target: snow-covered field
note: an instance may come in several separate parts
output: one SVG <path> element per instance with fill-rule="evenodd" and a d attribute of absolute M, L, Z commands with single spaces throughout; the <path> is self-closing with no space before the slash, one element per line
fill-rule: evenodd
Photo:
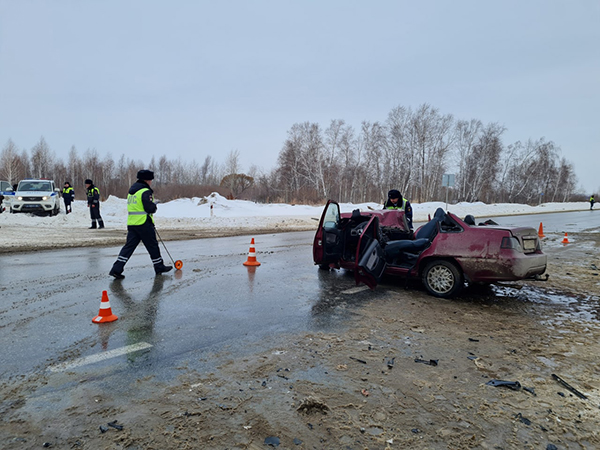
<path fill-rule="evenodd" d="M 305 230 L 315 228 L 324 206 L 279 204 L 263 204 L 240 200 L 228 200 L 216 192 L 207 197 L 178 199 L 159 205 L 155 218 L 158 230 L 195 230 L 200 233 L 210 231 L 213 235 L 220 230 L 238 231 L 242 233 L 270 229 L 274 232 Z M 73 214 L 64 214 L 64 203 L 60 215 L 53 217 L 40 217 L 29 214 L 10 214 L 6 211 L 0 215 L 0 248 L 14 248 L 23 246 L 34 247 L 37 241 L 45 245 L 62 244 L 70 237 L 84 239 L 84 244 L 72 243 L 79 246 L 85 244 L 85 236 L 89 236 L 90 241 L 102 239 L 101 231 L 87 230 L 90 225 L 89 211 L 84 201 L 74 201 Z M 486 204 L 478 202 L 470 203 L 448 204 L 448 210 L 462 217 L 470 213 L 478 219 L 507 215 L 533 214 L 551 212 L 576 211 L 590 209 L 587 202 L 567 203 L 546 203 L 535 207 L 517 204 Z M 127 207 L 125 199 L 111 196 L 101 204 L 101 213 L 107 230 L 126 230 Z M 444 202 L 413 204 L 414 223 L 426 221 L 438 207 L 447 208 Z M 350 212 L 355 209 L 381 209 L 383 205 L 376 203 L 340 204 L 342 212 Z"/>

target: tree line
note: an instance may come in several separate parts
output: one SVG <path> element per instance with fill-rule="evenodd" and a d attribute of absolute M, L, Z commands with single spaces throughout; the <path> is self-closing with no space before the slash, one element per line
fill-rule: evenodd
<path fill-rule="evenodd" d="M 0 153 L 0 179 L 15 183 L 21 179 L 31 177 L 54 179 L 59 185 L 68 180 L 75 186 L 78 197 L 83 198 L 83 182 L 89 177 L 99 187 L 104 198 L 110 195 L 124 197 L 140 168 L 147 168 L 155 172 L 154 187 L 159 198 L 164 201 L 184 197 L 204 196 L 215 191 L 231 198 L 243 198 L 261 202 L 309 203 L 318 204 L 329 198 L 342 202 L 383 202 L 389 189 L 395 188 L 413 202 L 443 201 L 448 196 L 449 202 L 472 201 L 537 204 L 541 199 L 545 202 L 564 202 L 584 197 L 576 192 L 577 179 L 572 164 L 563 157 L 557 145 L 543 138 L 505 144 L 502 137 L 506 129 L 497 123 L 484 124 L 481 120 L 460 120 L 425 103 L 415 109 L 399 106 L 390 111 L 385 122 L 362 122 L 359 130 L 341 120 L 331 120 L 326 129 L 317 123 L 306 122 L 294 124 L 288 131 L 274 167 L 266 171 L 256 166 L 251 166 L 247 172 L 242 172 L 239 150 L 231 151 L 222 163 L 207 155 L 201 163 L 162 156 L 146 162 L 121 156 L 116 161 L 109 153 L 102 157 L 96 149 L 88 149 L 81 155 L 73 145 L 65 162 L 56 156 L 43 137 L 30 150 L 20 149 L 10 138 Z M 442 186 L 443 174 L 455 173 L 455 184 L 450 188 Z"/>

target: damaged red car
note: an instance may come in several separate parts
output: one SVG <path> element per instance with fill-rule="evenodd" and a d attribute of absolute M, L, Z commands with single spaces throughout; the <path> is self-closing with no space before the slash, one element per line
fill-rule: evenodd
<path fill-rule="evenodd" d="M 462 219 L 439 207 L 431 220 L 413 232 L 409 228 L 403 211 L 391 210 L 354 211 L 350 213 L 341 213 L 339 205 L 331 199 L 325 206 L 313 243 L 313 262 L 322 269 L 341 268 L 353 271 L 357 284 L 364 283 L 373 290 L 384 274 L 406 277 L 419 277 L 429 293 L 437 297 L 448 298 L 453 296 L 467 283 L 490 283 L 540 277 L 546 271 L 547 257 L 541 250 L 541 244 L 537 231 L 530 227 L 511 227 L 483 224 L 476 225 L 474 218 L 470 215 Z"/>

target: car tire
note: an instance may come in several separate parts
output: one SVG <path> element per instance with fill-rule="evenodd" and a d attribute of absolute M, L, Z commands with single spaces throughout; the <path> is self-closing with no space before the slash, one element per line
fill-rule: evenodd
<path fill-rule="evenodd" d="M 318 266 L 320 270 L 328 270 L 326 271 L 330 270 L 330 265 L 328 264 L 319 264 Z"/>
<path fill-rule="evenodd" d="M 422 273 L 422 281 L 429 293 L 436 297 L 445 298 L 449 298 L 455 295 L 463 287 L 463 278 L 460 269 L 454 264 L 445 260 L 435 260 L 428 263 Z"/>

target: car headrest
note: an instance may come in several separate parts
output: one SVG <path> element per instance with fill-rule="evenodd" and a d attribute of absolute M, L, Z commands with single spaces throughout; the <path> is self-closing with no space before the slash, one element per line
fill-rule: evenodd
<path fill-rule="evenodd" d="M 466 215 L 464 221 L 467 225 L 473 226 L 477 225 L 476 224 L 474 216 L 469 214 L 470 215 Z"/>
<path fill-rule="evenodd" d="M 360 209 L 356 209 L 352 211 L 351 220 L 357 221 L 361 219 Z"/>
<path fill-rule="evenodd" d="M 434 215 L 434 219 L 438 219 L 436 220 L 441 221 L 445 218 L 446 213 L 445 212 L 442 208 L 437 208 Z"/>

